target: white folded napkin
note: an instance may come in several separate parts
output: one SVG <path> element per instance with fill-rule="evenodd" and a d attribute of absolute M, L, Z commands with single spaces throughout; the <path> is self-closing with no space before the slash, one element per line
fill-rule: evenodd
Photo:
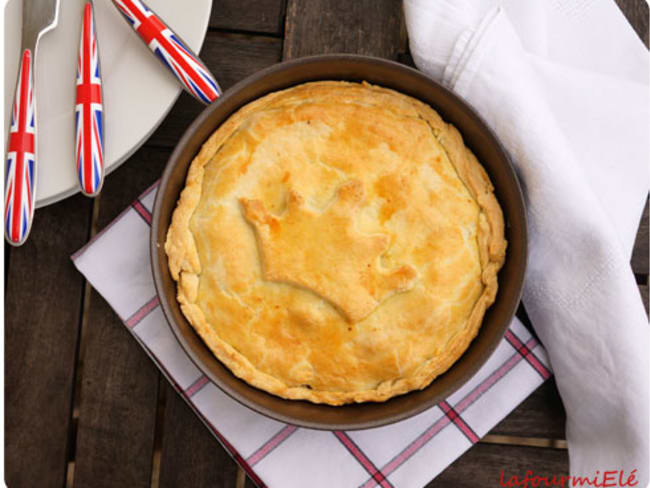
<path fill-rule="evenodd" d="M 331 432 L 302 429 L 266 418 L 230 399 L 198 370 L 177 342 L 162 313 L 152 280 L 148 247 L 152 208 L 155 194 L 155 186 L 142 195 L 112 223 L 72 257 L 76 266 L 114 309 L 125 325 L 177 390 L 232 456 L 258 485 L 287 488 L 350 487 L 422 487 L 483 436 L 551 375 L 545 350 L 523 325 L 515 319 L 494 354 L 470 381 L 440 404 L 412 418 L 384 427 L 361 431 Z M 496 471 L 478 482 L 496 482 L 498 475 Z"/>
<path fill-rule="evenodd" d="M 648 322 L 629 262 L 636 230 L 648 190 L 649 139 L 648 52 L 612 0 L 405 0 L 404 7 L 412 55 L 417 66 L 466 99 L 496 132 L 511 155 L 522 182 L 528 209 L 530 240 L 530 256 L 523 300 L 534 327 L 548 352 L 567 413 L 567 432 L 571 475 L 592 476 L 611 470 L 635 471 L 638 486 L 648 485 Z"/>

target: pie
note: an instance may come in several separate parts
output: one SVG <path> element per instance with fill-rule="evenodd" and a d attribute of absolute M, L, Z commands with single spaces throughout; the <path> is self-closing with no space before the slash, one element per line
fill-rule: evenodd
<path fill-rule="evenodd" d="M 366 83 L 323 81 L 303 84 L 259 98 L 237 111 L 212 134 L 192 163 L 168 232 L 165 248 L 171 273 L 178 286 L 177 298 L 187 319 L 217 358 L 246 383 L 281 397 L 335 405 L 355 402 L 380 401 L 424 387 L 453 364 L 469 346 L 497 292 L 497 273 L 505 260 L 504 217 L 486 172 L 452 125 L 445 123 L 430 106 L 398 92 Z"/>

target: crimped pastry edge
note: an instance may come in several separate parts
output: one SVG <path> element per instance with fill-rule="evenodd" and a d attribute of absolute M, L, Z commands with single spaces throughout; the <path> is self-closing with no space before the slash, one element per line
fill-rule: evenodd
<path fill-rule="evenodd" d="M 344 81 L 317 81 L 303 84 L 271 93 L 247 104 L 232 115 L 211 135 L 190 165 L 187 178 L 169 227 L 165 247 L 172 277 L 178 284 L 177 298 L 185 316 L 217 358 L 237 376 L 251 385 L 286 399 L 304 400 L 332 405 L 370 401 L 381 402 L 398 395 L 424 388 L 456 362 L 477 334 L 487 308 L 494 302 L 498 288 L 497 274 L 505 259 L 504 219 L 489 177 L 474 155 L 464 144 L 461 135 L 455 127 L 443 121 L 437 112 L 427 104 L 396 91 L 363 82 L 363 86 L 379 94 L 395 97 L 395 109 L 401 111 L 397 103 L 410 105 L 429 126 L 464 184 L 479 207 L 478 245 L 484 288 L 463 328 L 454 335 L 443 354 L 422 364 L 412 376 L 383 382 L 375 389 L 360 391 L 331 391 L 315 390 L 301 386 L 290 387 L 282 381 L 255 368 L 246 357 L 213 333 L 200 307 L 195 304 L 200 270 L 199 256 L 190 227 L 190 220 L 200 200 L 204 168 L 248 115 L 269 105 L 299 87 L 318 89 L 323 86 L 361 85 Z"/>

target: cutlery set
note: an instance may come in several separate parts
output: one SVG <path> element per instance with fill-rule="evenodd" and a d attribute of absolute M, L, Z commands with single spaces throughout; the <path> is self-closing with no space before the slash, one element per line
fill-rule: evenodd
<path fill-rule="evenodd" d="M 22 52 L 11 118 L 7 149 L 5 187 L 5 239 L 10 245 L 19 246 L 25 242 L 30 231 L 34 213 L 37 176 L 37 102 L 34 79 L 34 65 L 39 42 L 43 35 L 56 27 L 60 0 L 23 0 Z M 96 197 L 102 188 L 104 176 L 104 114 L 99 49 L 91 0 L 83 8 L 76 80 L 75 125 L 75 161 L 80 191 L 90 197 Z M 176 33 L 140 0 L 110 0 L 151 51 L 176 78 L 184 89 L 202 103 L 209 104 L 221 96 L 221 90 L 215 78 L 196 54 L 192 52 Z"/>

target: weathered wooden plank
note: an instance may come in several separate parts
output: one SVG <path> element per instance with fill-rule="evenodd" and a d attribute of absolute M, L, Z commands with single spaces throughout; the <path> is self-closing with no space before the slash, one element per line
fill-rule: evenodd
<path fill-rule="evenodd" d="M 237 465 L 180 396 L 168 385 L 167 396 L 166 415 L 163 433 L 163 445 L 161 461 L 160 488 L 175 488 L 184 486 L 200 488 L 217 486 L 235 488 L 237 473 Z"/>
<path fill-rule="evenodd" d="M 284 59 L 291 59 L 304 56 L 319 54 L 343 52 L 377 56 L 396 60 L 401 46 L 400 30 L 402 9 L 400 0 L 358 0 L 353 2 L 345 0 L 314 0 L 307 2 L 300 0 L 288 0 L 285 27 Z"/>
<path fill-rule="evenodd" d="M 553 439 L 565 439 L 565 431 L 566 414 L 557 389 L 555 379 L 551 378 L 543 384 L 525 400 L 512 412 L 488 433 L 494 435 L 504 435 L 528 437 L 537 437 Z"/>
<path fill-rule="evenodd" d="M 94 488 L 121 486 L 149 488 L 150 484 L 159 377 L 158 370 L 106 302 L 93 290 L 90 300 L 88 316 L 85 321 L 83 367 L 80 396 L 78 431 L 76 442 L 74 486 Z M 111 221 L 140 193 L 159 177 L 168 155 L 165 149 L 143 148 L 107 179 L 99 203 L 98 228 L 103 228 Z"/>
<path fill-rule="evenodd" d="M 399 53 L 398 56 L 397 60 L 401 63 L 413 68 L 417 68 L 411 55 L 410 52 L 402 52 L 404 53 Z"/>
<path fill-rule="evenodd" d="M 253 36 L 241 34 L 210 32 L 202 52 L 202 59 L 215 75 L 223 89 L 227 89 L 235 83 L 247 76 L 267 66 L 279 61 L 281 56 L 281 47 L 282 41 L 278 39 L 259 36 Z"/>
<path fill-rule="evenodd" d="M 234 84 L 249 75 L 280 60 L 281 55 L 282 43 L 279 39 L 209 32 L 201 54 L 203 60 L 216 76 L 222 89 L 226 90 Z M 147 145 L 173 147 L 190 124 L 205 107 L 184 92 L 179 98 L 169 115 L 148 141 Z"/>
<path fill-rule="evenodd" d="M 7 289 L 7 284 L 9 269 L 9 263 L 11 251 L 11 247 L 5 240 L 4 245 L 4 274 L 5 294 Z"/>
<path fill-rule="evenodd" d="M 648 201 L 646 201 L 645 208 L 638 229 L 631 260 L 632 269 L 635 273 L 643 275 L 648 275 L 649 269 L 649 214 Z"/>
<path fill-rule="evenodd" d="M 248 477 L 243 469 L 239 466 L 238 466 L 236 483 L 234 488 L 256 488 L 255 483 Z"/>
<path fill-rule="evenodd" d="M 213 5 L 209 24 L 211 28 L 246 31 L 260 33 L 266 33 L 280 36 L 282 33 L 285 4 L 285 0 L 221 0 Z"/>
<path fill-rule="evenodd" d="M 91 201 L 80 195 L 37 211 L 31 236 L 22 247 L 11 250 L 11 260 L 5 297 L 5 470 L 6 484 L 13 487 L 59 487 L 64 484 L 68 443 L 68 435 L 79 326 L 83 280 L 68 257 L 87 240 L 91 208 Z"/>
<path fill-rule="evenodd" d="M 93 291 L 88 319 L 87 339 L 81 390 L 81 397 L 75 458 L 74 486 L 94 488 L 123 486 L 149 488 L 151 471 L 158 377 L 158 371 L 108 305 L 99 294 Z"/>
<path fill-rule="evenodd" d="M 648 34 L 649 26 L 649 8 L 647 3 L 642 0 L 616 0 L 616 2 L 634 29 L 647 47 L 649 46 L 649 38 Z"/>
<path fill-rule="evenodd" d="M 513 476 L 523 478 L 528 470 L 533 470 L 533 475 L 552 478 L 553 475 L 562 476 L 568 475 L 568 452 L 563 449 L 557 449 L 513 446 L 480 443 L 475 445 L 458 459 L 429 484 L 427 488 L 449 487 L 460 488 L 473 488 L 479 486 L 500 486 L 501 472 L 504 471 L 504 484 Z"/>

